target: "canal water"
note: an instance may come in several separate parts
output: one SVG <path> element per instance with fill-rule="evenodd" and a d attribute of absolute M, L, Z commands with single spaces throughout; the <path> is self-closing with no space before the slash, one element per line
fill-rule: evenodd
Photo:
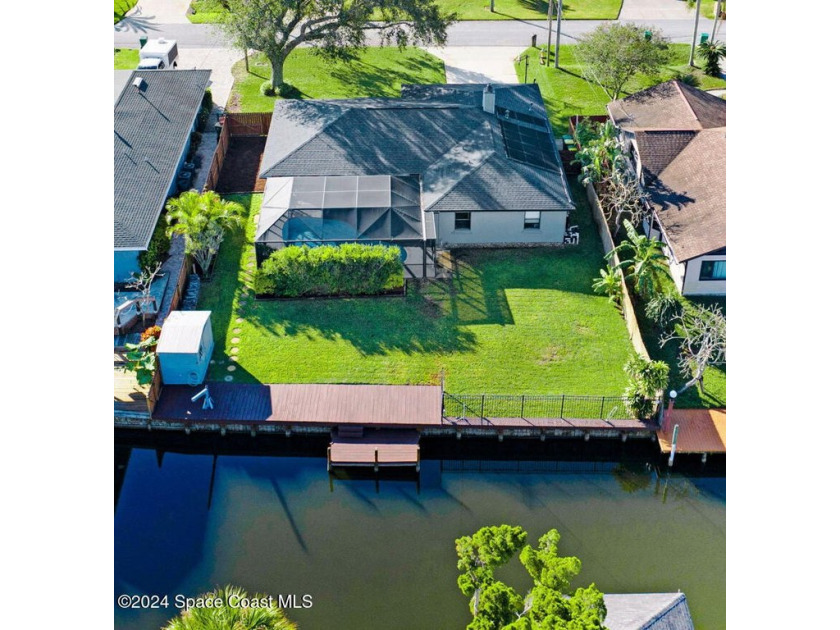
<path fill-rule="evenodd" d="M 299 608 L 288 611 L 301 630 L 426 630 L 464 628 L 470 618 L 467 600 L 458 591 L 454 539 L 486 525 L 506 523 L 524 526 L 532 543 L 551 527 L 561 531 L 561 552 L 580 557 L 584 566 L 576 586 L 585 586 L 594 581 L 604 593 L 685 591 L 697 630 L 719 630 L 725 628 L 725 478 L 656 474 L 659 461 L 538 463 L 478 461 L 424 460 L 418 479 L 330 479 L 323 457 L 282 457 L 186 454 L 135 448 L 118 450 L 115 520 L 115 594 L 169 595 L 168 610 L 114 610 L 118 630 L 155 630 L 176 614 L 175 595 L 194 596 L 227 582 L 270 595 L 295 596 Z M 527 583 L 525 571 L 515 560 L 496 575 L 524 593 Z"/>

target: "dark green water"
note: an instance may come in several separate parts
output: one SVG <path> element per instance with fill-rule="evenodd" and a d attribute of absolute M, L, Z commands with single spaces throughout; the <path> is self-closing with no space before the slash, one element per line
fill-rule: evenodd
<path fill-rule="evenodd" d="M 488 473 L 442 472 L 440 461 L 423 461 L 419 490 L 414 481 L 381 481 L 377 490 L 374 480 L 334 481 L 331 491 L 324 458 L 219 456 L 213 476 L 213 456 L 166 453 L 159 468 L 154 450 L 132 449 L 115 513 L 115 593 L 170 595 L 169 610 L 138 611 L 116 609 L 116 628 L 154 630 L 178 612 L 171 604 L 175 594 L 195 595 L 223 583 L 239 584 L 252 593 L 312 595 L 312 608 L 289 611 L 301 630 L 362 629 L 370 630 L 461 629 L 469 622 L 467 602 L 456 587 L 454 539 L 486 525 L 505 523 L 524 525 L 532 542 L 552 526 L 562 533 L 561 552 L 581 558 L 584 567 L 577 586 L 594 581 L 604 593 L 685 591 L 697 630 L 718 630 L 725 627 L 725 478 L 672 476 L 667 484 L 650 471 L 624 476 L 601 465 L 596 473 Z M 519 564 L 506 568 L 498 576 L 524 592 L 526 577 Z"/>

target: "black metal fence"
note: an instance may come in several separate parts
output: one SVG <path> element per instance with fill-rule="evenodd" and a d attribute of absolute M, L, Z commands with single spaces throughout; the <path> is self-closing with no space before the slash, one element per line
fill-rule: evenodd
<path fill-rule="evenodd" d="M 625 398 L 616 396 L 530 395 L 464 394 L 454 394 L 444 393 L 444 415 L 451 418 L 519 418 L 532 419 L 541 418 L 564 419 L 600 419 L 604 420 L 623 419 L 635 419 L 633 415 L 628 411 Z"/>

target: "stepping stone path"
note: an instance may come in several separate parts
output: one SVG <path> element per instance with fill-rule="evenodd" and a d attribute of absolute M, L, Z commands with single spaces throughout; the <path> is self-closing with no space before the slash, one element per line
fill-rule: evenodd
<path fill-rule="evenodd" d="M 242 323 L 244 321 L 243 318 L 240 317 L 236 319 L 236 323 Z M 236 332 L 238 331 L 233 331 Z"/>
<path fill-rule="evenodd" d="M 232 347 L 230 353 L 231 354 L 238 354 L 239 350 L 239 348 L 237 347 Z M 233 360 L 233 359 L 234 358 L 230 359 Z"/>
<path fill-rule="evenodd" d="M 239 328 L 234 328 L 233 331 L 234 334 L 239 334 L 241 331 L 241 329 Z M 238 337 L 235 342 L 239 343 L 238 342 Z"/>
<path fill-rule="evenodd" d="M 224 377 L 224 381 L 229 382 L 233 381 L 233 376 L 229 375 L 228 375 Z"/>
<path fill-rule="evenodd" d="M 232 372 L 236 370 L 236 366 L 234 365 L 229 365 L 227 369 L 230 372 Z"/>
<path fill-rule="evenodd" d="M 235 337 L 231 339 L 231 343 L 234 344 L 238 344 L 240 341 L 241 340 L 237 337 Z"/>

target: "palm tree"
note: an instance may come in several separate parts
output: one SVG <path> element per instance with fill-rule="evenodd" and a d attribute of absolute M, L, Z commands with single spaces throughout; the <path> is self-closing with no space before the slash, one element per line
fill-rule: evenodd
<path fill-rule="evenodd" d="M 704 72 L 708 75 L 717 77 L 720 73 L 720 60 L 726 57 L 726 44 L 718 41 L 709 40 L 700 44 L 699 51 L 705 61 Z"/>
<path fill-rule="evenodd" d="M 221 603 L 221 606 L 187 608 L 177 617 L 170 620 L 163 630 L 296 630 L 297 625 L 288 619 L 282 609 L 278 607 L 274 601 L 263 595 L 250 596 L 240 587 L 227 585 L 223 588 L 218 588 L 213 592 L 207 593 L 196 598 L 214 603 Z M 254 599 L 266 601 L 267 606 L 245 606 L 244 603 L 253 603 Z"/>
<path fill-rule="evenodd" d="M 200 194 L 195 190 L 190 190 L 171 200 L 166 204 L 168 229 L 167 235 L 180 234 L 185 237 L 185 250 L 198 264 L 204 276 L 208 272 L 213 258 L 218 252 L 225 231 L 242 224 L 245 210 L 239 203 L 223 200 L 215 191 L 208 191 Z"/>
<path fill-rule="evenodd" d="M 632 279 L 637 292 L 643 297 L 651 295 L 655 290 L 658 279 L 668 272 L 668 260 L 663 252 L 661 243 L 638 233 L 629 221 L 624 220 L 623 224 L 628 237 L 606 255 L 605 259 L 610 260 L 612 256 L 621 252 L 629 252 L 631 257 L 620 262 L 618 267 L 632 269 L 627 278 Z"/>
<path fill-rule="evenodd" d="M 621 273 L 618 268 L 608 265 L 607 269 L 601 269 L 599 272 L 601 277 L 594 279 L 592 287 L 595 292 L 599 294 L 607 295 L 612 303 L 621 309 L 621 300 L 622 288 Z"/>

